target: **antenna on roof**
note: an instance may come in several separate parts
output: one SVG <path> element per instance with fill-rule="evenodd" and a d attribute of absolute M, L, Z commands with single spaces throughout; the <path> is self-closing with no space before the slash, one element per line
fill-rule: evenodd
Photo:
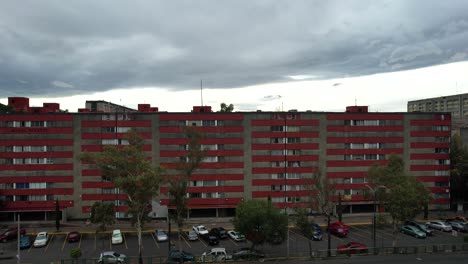
<path fill-rule="evenodd" d="M 203 106 L 203 82 L 201 78 L 200 82 L 200 86 L 201 96 L 201 106 Z"/>
<path fill-rule="evenodd" d="M 357 106 L 357 98 L 355 98 L 355 106 Z"/>

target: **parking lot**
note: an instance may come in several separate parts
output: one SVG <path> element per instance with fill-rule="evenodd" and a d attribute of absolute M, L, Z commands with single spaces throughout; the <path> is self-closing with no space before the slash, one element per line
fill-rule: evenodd
<path fill-rule="evenodd" d="M 83 258 L 98 258 L 100 252 L 109 250 L 132 256 L 138 255 L 138 240 L 136 232 L 123 230 L 124 242 L 118 245 L 111 245 L 111 233 L 99 234 L 92 232 L 83 232 L 80 241 L 73 243 L 68 243 L 65 233 L 50 233 L 49 243 L 44 247 L 21 250 L 21 259 L 23 263 L 38 263 L 38 259 L 45 263 L 70 258 L 70 250 L 77 247 L 81 249 Z M 289 243 L 285 241 L 278 245 L 262 245 L 257 248 L 266 253 L 267 257 L 277 257 L 286 256 L 289 244 L 289 255 L 294 256 L 309 256 L 309 241 L 292 227 L 289 231 Z M 464 234 L 459 232 L 456 237 L 452 232 L 448 233 L 434 230 L 434 236 L 423 239 L 416 238 L 403 234 L 399 234 L 397 246 L 444 244 L 453 244 L 462 243 Z M 355 241 L 366 244 L 369 248 L 373 247 L 372 234 L 372 226 L 366 225 L 351 225 L 347 238 L 341 238 L 331 235 L 331 248 L 336 249 L 338 245 L 344 244 L 348 242 Z M 170 243 L 166 242 L 158 243 L 152 231 L 145 231 L 142 237 L 143 255 L 162 258 L 166 258 Z M 181 244 L 184 250 L 198 256 L 212 248 L 204 240 L 189 241 L 182 235 Z M 376 242 L 376 247 L 392 247 L 392 231 L 389 226 L 381 229 L 377 229 Z M 250 246 L 250 242 L 236 242 L 228 238 L 220 241 L 219 245 L 213 247 L 225 247 L 229 254 L 242 247 Z M 311 247 L 313 251 L 327 249 L 328 242 L 326 232 L 322 241 L 311 241 Z M 2 245 L 5 249 L 15 250 L 15 242 L 9 242 Z M 178 247 L 177 233 L 173 231 L 170 235 L 171 241 Z"/>

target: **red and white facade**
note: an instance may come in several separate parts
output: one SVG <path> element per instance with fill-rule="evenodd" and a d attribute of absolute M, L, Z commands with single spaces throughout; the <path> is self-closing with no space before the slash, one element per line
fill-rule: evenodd
<path fill-rule="evenodd" d="M 430 208 L 449 207 L 449 155 L 451 117 L 449 113 L 371 113 L 363 106 L 348 107 L 346 112 L 237 112 L 227 113 L 213 112 L 209 106 L 193 107 L 192 112 L 178 113 L 159 112 L 158 108 L 143 104 L 136 110 L 121 108 L 103 101 L 91 103 L 77 113 L 61 112 L 58 104 L 48 103 L 41 107 L 30 107 L 28 98 L 9 98 L 9 104 L 17 111 L 0 114 L 0 199 L 4 201 L 0 209 L 0 218 L 10 220 L 19 212 L 30 218 L 47 218 L 55 209 L 55 199 L 59 200 L 60 209 L 70 218 L 88 218 L 90 206 L 96 201 L 108 201 L 114 203 L 119 216 L 123 217 L 126 210 L 126 196 L 113 186 L 112 182 L 100 176 L 100 172 L 90 164 L 83 164 L 80 160 L 80 153 L 101 151 L 104 145 L 126 145 L 124 134 L 132 128 L 139 132 L 145 141 L 144 149 L 154 164 L 171 170 L 185 153 L 187 143 L 182 132 L 184 126 L 195 126 L 203 135 L 202 146 L 207 152 L 206 159 L 190 180 L 188 192 L 190 211 L 192 215 L 208 215 L 225 216 L 232 215 L 237 204 L 244 199 L 270 199 L 279 208 L 293 208 L 297 206 L 307 206 L 310 200 L 310 189 L 306 185 L 309 178 L 318 173 L 336 183 L 337 196 L 342 193 L 346 212 L 367 212 L 372 209 L 371 202 L 364 198 L 363 192 L 366 188 L 366 176 L 368 168 L 376 163 L 385 165 L 390 154 L 402 155 L 409 172 L 423 182 L 431 191 L 434 199 Z M 161 217 L 168 205 L 167 188 L 163 185 L 153 204 L 154 216 Z M 111 108 L 115 112 L 105 112 Z"/>

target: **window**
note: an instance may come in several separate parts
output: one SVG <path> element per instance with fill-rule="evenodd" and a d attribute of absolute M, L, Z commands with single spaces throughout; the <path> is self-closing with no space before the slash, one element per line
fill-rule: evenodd
<path fill-rule="evenodd" d="M 294 138 L 287 138 L 287 143 L 291 144 L 294 143 L 300 143 L 300 138 L 296 137 Z"/>
<path fill-rule="evenodd" d="M 224 124 L 224 120 L 218 120 L 217 122 L 217 126 L 224 126 L 225 122 Z"/>
<path fill-rule="evenodd" d="M 288 173 L 287 175 L 287 179 L 299 179 L 301 178 L 301 174 L 299 173 Z"/>
<path fill-rule="evenodd" d="M 437 142 L 449 142 L 449 137 L 436 137 L 435 140 Z"/>
<path fill-rule="evenodd" d="M 301 155 L 301 150 L 288 150 L 287 153 L 288 156 L 294 156 L 298 155 L 297 156 Z"/>
<path fill-rule="evenodd" d="M 204 157 L 203 162 L 218 162 L 218 157 L 214 156 L 213 157 L 207 156 L 208 157 Z"/>
<path fill-rule="evenodd" d="M 288 167 L 299 167 L 301 166 L 300 161 L 288 161 Z"/>
<path fill-rule="evenodd" d="M 285 128 L 282 126 L 271 126 L 271 131 L 277 132 L 280 131 L 285 131 L 283 129 Z"/>
<path fill-rule="evenodd" d="M 202 126 L 216 126 L 216 121 L 214 120 L 203 120 L 202 122 Z"/>
<path fill-rule="evenodd" d="M 435 148 L 435 153 L 449 153 L 449 149 L 447 148 Z"/>
<path fill-rule="evenodd" d="M 283 155 L 283 151 L 281 150 L 272 150 L 271 153 L 272 156 L 276 156 Z"/>
<path fill-rule="evenodd" d="M 186 126 L 186 121 L 184 120 L 178 120 L 177 123 L 178 126 Z"/>
<path fill-rule="evenodd" d="M 433 126 L 432 129 L 433 127 L 433 131 L 449 131 L 449 126 Z"/>
<path fill-rule="evenodd" d="M 298 126 L 287 126 L 286 128 L 288 132 L 298 132 L 300 131 L 300 127 Z"/>
<path fill-rule="evenodd" d="M 103 188 L 102 191 L 103 194 L 114 194 L 115 192 L 114 193 L 115 188 Z"/>
<path fill-rule="evenodd" d="M 435 182 L 435 186 L 438 187 L 447 187 L 449 186 L 449 182 L 446 181 L 442 182 L 438 181 L 440 182 Z"/>
<path fill-rule="evenodd" d="M 47 188 L 46 183 L 30 183 L 29 186 L 30 189 L 43 189 Z"/>
<path fill-rule="evenodd" d="M 283 190 L 283 185 L 272 185 L 271 188 L 272 191 L 279 191 Z"/>
<path fill-rule="evenodd" d="M 436 163 L 436 165 L 450 165 L 450 160 L 437 160 Z"/>
<path fill-rule="evenodd" d="M 29 189 L 29 183 L 16 183 L 16 189 Z"/>
<path fill-rule="evenodd" d="M 435 171 L 435 176 L 449 176 L 449 171 Z"/>
<path fill-rule="evenodd" d="M 188 194 L 188 198 L 202 198 L 202 197 L 201 193 L 188 193 L 187 196 Z"/>
<path fill-rule="evenodd" d="M 271 138 L 270 142 L 274 144 L 278 144 L 280 143 L 282 144 L 284 142 L 283 139 L 284 138 Z"/>
<path fill-rule="evenodd" d="M 218 144 L 217 146 L 218 150 L 224 150 L 225 149 L 225 145 L 223 144 Z"/>
<path fill-rule="evenodd" d="M 188 150 L 187 149 L 187 145 L 179 145 L 179 150 L 184 151 Z"/>
<path fill-rule="evenodd" d="M 434 193 L 434 198 L 437 199 L 444 199 L 449 198 L 449 193 Z"/>
<path fill-rule="evenodd" d="M 216 181 L 203 181 L 203 186 L 216 186 Z"/>
<path fill-rule="evenodd" d="M 204 150 L 216 150 L 217 146 L 218 145 L 214 144 L 212 145 L 201 145 L 201 149 Z"/>
<path fill-rule="evenodd" d="M 272 174 L 270 175 L 271 179 L 284 179 L 284 173 L 279 173 L 275 174 Z"/>

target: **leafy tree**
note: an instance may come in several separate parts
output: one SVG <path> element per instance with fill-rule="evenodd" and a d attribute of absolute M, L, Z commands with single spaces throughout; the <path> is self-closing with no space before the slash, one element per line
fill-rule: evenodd
<path fill-rule="evenodd" d="M 58 197 L 55 202 L 55 220 L 56 230 L 59 231 L 60 229 L 60 215 L 59 202 Z"/>
<path fill-rule="evenodd" d="M 451 171 L 450 169 L 451 187 L 451 196 L 453 203 L 462 204 L 466 201 L 468 201 L 468 149 L 462 141 L 461 135 L 457 133 L 451 137 L 450 151 Z"/>
<path fill-rule="evenodd" d="M 108 226 L 112 225 L 115 223 L 114 212 L 114 207 L 115 207 L 112 203 L 108 203 L 96 202 L 92 205 L 91 210 L 90 221 L 94 224 L 98 224 L 98 228 L 97 228 L 96 232 L 99 232 L 106 231 L 107 227 Z"/>
<path fill-rule="evenodd" d="M 307 210 L 304 208 L 295 208 L 296 214 L 294 218 L 294 219 L 296 226 L 300 231 L 308 240 L 309 247 L 309 251 L 310 257 L 312 254 L 312 246 L 311 242 L 313 234 L 313 231 L 312 226 L 315 222 L 310 219 L 309 219 Z"/>
<path fill-rule="evenodd" d="M 326 177 L 322 177 L 322 175 L 319 170 L 319 172 L 315 173 L 311 178 L 305 179 L 305 187 L 309 189 L 309 195 L 310 203 L 312 210 L 319 212 L 327 218 L 327 235 L 328 239 L 327 250 L 327 255 L 331 257 L 331 236 L 329 230 L 330 223 L 334 208 L 336 208 L 335 193 L 336 189 L 335 184 L 329 181 Z"/>
<path fill-rule="evenodd" d="M 205 156 L 205 152 L 201 147 L 200 141 L 203 136 L 193 127 L 184 127 L 184 135 L 187 140 L 187 149 L 185 156 L 181 157 L 181 161 L 177 164 L 176 169 L 178 175 L 167 176 L 169 197 L 170 204 L 175 206 L 175 213 L 170 216 L 176 221 L 178 231 L 178 241 L 179 249 L 182 250 L 181 242 L 182 244 L 181 236 L 182 230 L 187 212 L 187 190 L 189 181 L 192 175 L 200 166 Z"/>
<path fill-rule="evenodd" d="M 103 232 L 107 230 L 107 226 L 113 225 L 115 223 L 114 212 L 114 208 L 115 206 L 111 203 L 96 202 L 91 206 L 90 222 L 98 225 L 96 230 L 96 234 L 100 232 Z M 102 249 L 104 249 L 104 239 L 108 239 L 107 238 L 102 236 L 100 238 L 102 242 Z"/>
<path fill-rule="evenodd" d="M 395 246 L 399 232 L 398 227 L 405 221 L 414 217 L 423 210 L 423 209 L 430 201 L 430 194 L 426 187 L 414 177 L 409 175 L 405 170 L 403 159 L 399 156 L 395 155 L 391 155 L 386 166 L 375 165 L 370 168 L 368 174 L 370 186 L 374 186 L 375 196 L 378 201 L 385 206 L 385 210 L 390 215 L 393 228 L 393 240 L 392 245 Z"/>
<path fill-rule="evenodd" d="M 160 180 L 160 168 L 153 166 L 143 150 L 144 142 L 143 138 L 138 135 L 136 131 L 130 130 L 126 137 L 129 143 L 121 148 L 117 146 L 109 145 L 105 146 L 103 152 L 90 154 L 91 153 L 84 154 L 83 159 L 93 161 L 100 169 L 103 177 L 110 178 L 116 187 L 123 191 L 126 195 L 128 200 L 128 211 L 127 213 L 130 218 L 132 223 L 136 228 L 138 236 L 139 262 L 142 263 L 142 239 L 141 237 L 143 224 L 149 220 L 148 214 L 152 199 L 158 195 Z"/>
<path fill-rule="evenodd" d="M 281 209 L 271 206 L 271 201 L 257 200 L 247 200 L 238 204 L 236 210 L 236 214 L 233 220 L 234 226 L 236 230 L 246 235 L 246 236 L 252 243 L 252 248 L 258 245 L 265 243 L 274 244 L 285 240 L 287 235 L 287 221 L 288 223 L 287 215 L 283 213 Z"/>
<path fill-rule="evenodd" d="M 8 105 L 4 105 L 0 103 L 0 113 L 13 113 L 15 112 L 13 107 Z"/>
<path fill-rule="evenodd" d="M 226 103 L 221 103 L 220 108 L 221 108 L 219 112 L 233 112 L 234 109 L 234 105 L 232 104 L 227 105 Z"/>

